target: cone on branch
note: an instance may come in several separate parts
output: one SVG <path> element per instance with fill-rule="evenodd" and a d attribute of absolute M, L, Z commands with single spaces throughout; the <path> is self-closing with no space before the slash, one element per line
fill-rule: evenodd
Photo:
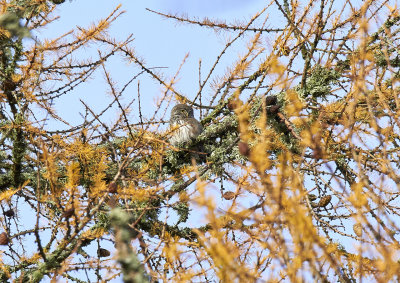
<path fill-rule="evenodd" d="M 309 194 L 308 197 L 310 201 L 315 201 L 317 198 L 317 196 L 313 194 Z"/>
<path fill-rule="evenodd" d="M 327 195 L 327 196 L 322 197 L 319 202 L 318 205 L 320 207 L 326 207 L 330 202 L 332 198 L 332 196 L 331 195 Z"/>
<path fill-rule="evenodd" d="M 13 217 L 15 214 L 14 210 L 10 209 L 4 212 L 4 216 L 9 217 Z"/>
<path fill-rule="evenodd" d="M 247 143 L 241 141 L 238 143 L 239 153 L 242 155 L 248 157 L 250 153 L 250 149 Z"/>
<path fill-rule="evenodd" d="M 231 200 L 235 197 L 235 193 L 230 191 L 227 191 L 229 192 L 225 192 L 223 195 L 223 198 L 226 200 Z"/>
<path fill-rule="evenodd" d="M 74 208 L 70 208 L 70 209 L 65 210 L 63 214 L 62 213 L 62 218 L 67 219 L 71 217 L 74 213 L 75 212 Z"/>
<path fill-rule="evenodd" d="M 115 194 L 116 192 L 117 194 L 118 187 L 116 183 L 115 182 L 111 182 L 108 186 L 108 189 L 109 193 Z"/>
<path fill-rule="evenodd" d="M 106 257 L 110 256 L 111 252 L 106 249 L 102 248 L 99 248 L 97 252 L 98 256 L 101 257 Z"/>
<path fill-rule="evenodd" d="M 267 106 L 276 105 L 278 101 L 276 96 L 274 95 L 268 95 L 270 96 L 266 96 L 265 99 L 265 105 Z"/>
<path fill-rule="evenodd" d="M 7 245 L 9 242 L 9 238 L 7 233 L 5 232 L 4 232 L 0 234 L 0 245 Z"/>

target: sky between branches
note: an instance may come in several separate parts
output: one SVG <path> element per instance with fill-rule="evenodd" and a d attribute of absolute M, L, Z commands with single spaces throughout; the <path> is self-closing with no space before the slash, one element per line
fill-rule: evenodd
<path fill-rule="evenodd" d="M 169 13 L 191 17 L 218 19 L 233 23 L 238 21 L 247 22 L 253 15 L 264 7 L 265 1 L 259 0 L 241 1 L 237 0 L 231 1 L 224 0 L 188 1 L 179 0 L 165 1 L 161 0 L 139 1 L 124 0 L 120 1 L 98 0 L 75 0 L 66 2 L 58 6 L 56 13 L 60 18 L 39 32 L 33 33 L 39 40 L 56 38 L 78 26 L 85 28 L 98 21 L 105 18 L 120 4 L 125 13 L 111 25 L 110 36 L 122 40 L 132 34 L 134 39 L 132 45 L 139 57 L 145 61 L 147 67 L 164 67 L 158 70 L 168 78 L 174 75 L 188 52 L 189 55 L 178 77 L 178 82 L 176 86 L 179 92 L 189 97 L 194 97 L 198 89 L 198 78 L 199 60 L 202 61 L 203 76 L 207 73 L 231 35 L 227 33 L 217 34 L 212 30 L 195 26 L 178 24 L 172 20 L 168 20 L 146 10 L 146 8 L 165 13 Z M 101 111 L 112 99 L 112 95 L 107 95 L 108 90 L 102 73 L 98 72 L 95 77 L 83 85 L 76 88 L 69 94 L 53 102 L 58 115 L 74 125 L 80 124 L 83 120 L 79 113 L 84 113 L 84 108 L 79 99 L 81 99 L 94 110 Z M 140 84 L 141 104 L 145 113 L 153 113 L 156 108 L 156 100 L 162 93 L 162 87 L 146 75 L 138 77 Z M 120 59 L 112 58 L 108 64 L 108 69 L 114 81 L 121 87 L 140 71 L 134 64 L 128 64 Z M 240 52 L 240 47 L 228 51 L 217 68 L 218 74 L 222 76 L 226 68 L 234 62 Z M 137 83 L 131 85 L 125 94 L 123 102 L 128 104 L 131 99 L 137 97 Z M 97 47 L 86 49 L 82 57 L 97 57 Z M 131 107 L 131 113 L 132 123 L 137 122 L 138 116 L 135 112 L 138 106 L 137 101 Z M 107 112 L 105 121 L 110 123 L 117 118 L 117 112 Z M 55 130 L 65 126 L 57 122 L 46 126 Z M 247 41 L 243 40 L 235 45 L 243 47 Z"/>

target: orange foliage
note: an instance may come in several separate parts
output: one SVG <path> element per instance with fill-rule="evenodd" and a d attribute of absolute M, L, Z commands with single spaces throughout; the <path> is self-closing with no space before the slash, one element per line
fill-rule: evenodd
<path fill-rule="evenodd" d="M 122 276 L 127 283 L 135 278 L 170 281 L 203 282 L 314 281 L 369 281 L 386 282 L 399 279 L 399 142 L 399 34 L 400 18 L 397 10 L 386 6 L 386 1 L 365 1 L 357 6 L 349 1 L 273 1 L 245 24 L 232 24 L 206 19 L 200 20 L 153 12 L 171 20 L 235 34 L 227 43 L 192 97 L 185 96 L 177 91 L 178 77 L 187 55 L 175 75 L 168 79 L 147 65 L 135 54 L 130 37 L 121 42 L 108 36 L 109 25 L 123 13 L 119 6 L 106 18 L 87 28 L 76 28 L 55 39 L 37 41 L 27 48 L 9 26 L 0 26 L 1 58 L 9 67 L 0 64 L 1 88 L 1 141 L 0 168 L 4 176 L 0 180 L 0 196 L 3 212 L 0 223 L 9 249 L 1 251 L 0 278 L 37 283 L 47 276 L 56 280 L 74 280 L 86 272 L 99 281 L 106 282 Z M 70 93 L 89 79 L 95 70 L 102 71 L 113 101 L 103 112 L 96 112 L 82 101 L 87 113 L 83 124 L 73 127 L 53 110 L 53 99 Z M 188 104 L 200 110 L 204 132 L 189 144 L 173 147 L 167 141 L 175 129 L 163 127 L 171 101 Z M 129 108 L 120 103 L 126 87 L 144 73 L 165 87 L 153 113 L 142 113 L 138 83 L 139 108 L 133 109 L 141 122 L 134 124 L 129 121 Z M 49 1 L 38 0 L 22 4 L 17 1 L 0 1 L 2 13 L 16 9 L 24 16 L 31 30 L 51 23 L 55 4 Z M 121 88 L 107 68 L 107 60 L 112 56 L 119 56 L 142 70 Z M 223 75 L 216 73 L 221 58 L 240 38 L 248 43 Z M 67 126 L 66 130 L 49 131 L 33 114 L 39 108 L 46 113 L 45 122 L 58 121 Z M 97 59 L 75 59 L 78 52 L 89 45 L 109 47 L 99 50 Z M 118 108 L 120 115 L 113 125 L 107 125 L 101 115 L 110 107 Z M 271 22 L 270 13 L 278 13 L 284 22 Z M 23 222 L 25 210 L 31 213 L 31 226 Z M 26 249 L 26 241 L 35 242 L 35 248 Z M 11 221 L 11 217 L 10 209 L 18 215 Z"/>

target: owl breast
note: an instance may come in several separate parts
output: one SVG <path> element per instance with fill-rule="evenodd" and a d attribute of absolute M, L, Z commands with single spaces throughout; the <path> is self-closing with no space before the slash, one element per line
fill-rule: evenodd
<path fill-rule="evenodd" d="M 170 143 L 175 146 L 179 144 L 180 143 L 185 143 L 195 139 L 196 138 L 200 135 L 203 129 L 203 128 L 200 122 L 193 118 L 187 118 L 185 119 L 181 119 L 176 121 L 171 125 L 173 129 L 172 137 L 169 140 Z"/>

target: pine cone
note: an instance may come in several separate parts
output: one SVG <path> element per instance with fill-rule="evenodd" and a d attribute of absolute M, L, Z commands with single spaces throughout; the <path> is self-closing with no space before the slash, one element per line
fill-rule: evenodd
<path fill-rule="evenodd" d="M 65 210 L 63 214 L 62 213 L 62 218 L 66 218 L 65 219 L 69 218 L 73 215 L 75 211 L 74 208 L 70 208 L 70 209 Z"/>
<path fill-rule="evenodd" d="M 13 217 L 15 214 L 13 210 L 11 209 L 10 209 L 4 212 L 4 214 L 5 216 L 9 217 Z"/>
<path fill-rule="evenodd" d="M 109 193 L 115 194 L 116 193 L 117 193 L 118 186 L 117 185 L 115 182 L 111 182 L 108 186 L 108 189 Z"/>
<path fill-rule="evenodd" d="M 106 249 L 102 248 L 99 248 L 97 252 L 99 257 L 106 257 L 110 256 L 111 252 Z"/>
<path fill-rule="evenodd" d="M 320 207 L 326 207 L 330 202 L 332 197 L 330 196 L 332 195 L 329 195 L 322 197 L 319 202 L 318 205 Z"/>
<path fill-rule="evenodd" d="M 239 153 L 244 156 L 249 156 L 250 152 L 250 150 L 248 144 L 244 142 L 241 141 L 238 143 Z"/>
<path fill-rule="evenodd" d="M 235 193 L 234 193 L 230 191 L 227 191 L 229 192 L 225 192 L 223 195 L 223 198 L 226 200 L 230 200 L 234 198 L 235 197 Z"/>
<path fill-rule="evenodd" d="M 0 245 L 7 245 L 9 242 L 9 238 L 6 232 L 4 232 L 0 234 Z"/>
<path fill-rule="evenodd" d="M 266 106 L 276 105 L 277 103 L 277 97 L 274 95 L 269 95 L 271 96 L 266 96 L 265 98 L 265 102 Z"/>

